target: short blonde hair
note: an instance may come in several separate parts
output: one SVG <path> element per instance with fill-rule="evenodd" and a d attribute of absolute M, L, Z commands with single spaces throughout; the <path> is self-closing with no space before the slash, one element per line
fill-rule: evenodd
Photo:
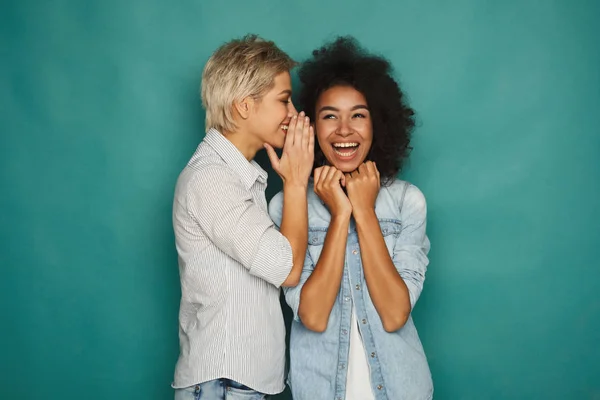
<path fill-rule="evenodd" d="M 212 55 L 205 66 L 202 76 L 201 93 L 202 103 L 206 111 L 206 129 L 214 128 L 222 132 L 226 131 L 231 132 L 237 129 L 233 115 L 233 103 L 249 96 L 258 99 L 274 86 L 274 78 L 281 73 L 291 70 L 297 63 L 271 41 L 264 40 L 256 35 L 247 35 L 240 39 L 233 40 L 219 47 Z"/>

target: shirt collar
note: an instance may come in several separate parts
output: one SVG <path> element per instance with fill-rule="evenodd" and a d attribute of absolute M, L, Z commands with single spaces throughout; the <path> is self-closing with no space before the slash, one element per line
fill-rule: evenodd
<path fill-rule="evenodd" d="M 240 175 L 242 181 L 249 189 L 258 181 L 266 184 L 268 175 L 266 171 L 260 167 L 260 165 L 253 160 L 249 162 L 239 150 L 228 139 L 215 129 L 211 127 L 206 134 L 204 140 L 225 162 L 229 166 Z"/>

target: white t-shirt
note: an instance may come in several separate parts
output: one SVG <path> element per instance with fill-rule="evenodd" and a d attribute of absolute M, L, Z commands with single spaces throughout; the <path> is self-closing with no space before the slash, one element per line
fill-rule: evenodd
<path fill-rule="evenodd" d="M 360 333 L 354 307 L 353 306 L 350 327 L 350 341 L 345 400 L 375 400 L 371 388 L 370 375 L 370 369 L 366 353 Z"/>

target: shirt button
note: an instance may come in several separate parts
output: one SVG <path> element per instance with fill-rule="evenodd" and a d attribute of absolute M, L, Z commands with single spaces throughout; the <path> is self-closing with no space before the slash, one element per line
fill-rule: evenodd
<path fill-rule="evenodd" d="M 378 385 L 377 388 L 378 390 L 382 390 L 383 386 L 382 385 Z"/>
<path fill-rule="evenodd" d="M 344 369 L 345 368 L 345 364 L 343 363 L 340 364 L 340 369 Z"/>
<path fill-rule="evenodd" d="M 355 250 L 352 251 L 352 254 L 355 255 L 359 252 L 355 249 Z"/>
<path fill-rule="evenodd" d="M 356 290 L 360 290 L 360 285 L 356 284 L 358 285 L 355 286 Z"/>
<path fill-rule="evenodd" d="M 371 358 L 375 358 L 376 353 L 374 352 L 373 352 L 369 355 L 371 355 Z"/>
<path fill-rule="evenodd" d="M 347 296 L 343 299 L 347 302 L 351 299 L 349 298 L 351 297 Z"/>
<path fill-rule="evenodd" d="M 347 334 L 347 330 L 345 329 L 343 329 L 342 332 L 345 336 Z"/>
<path fill-rule="evenodd" d="M 362 323 L 365 324 L 367 323 L 367 320 L 366 319 L 362 319 Z"/>

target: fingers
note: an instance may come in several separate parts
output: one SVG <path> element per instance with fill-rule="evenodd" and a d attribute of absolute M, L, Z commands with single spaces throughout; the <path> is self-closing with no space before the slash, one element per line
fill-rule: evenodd
<path fill-rule="evenodd" d="M 295 132 L 298 120 L 298 116 L 294 115 L 291 120 L 288 126 L 288 130 L 286 136 L 284 147 L 285 150 L 289 150 L 294 145 L 294 141 L 295 137 L 294 132 Z"/>
<path fill-rule="evenodd" d="M 380 175 L 375 162 L 369 161 L 367 161 L 362 164 L 361 164 L 357 170 L 352 172 L 352 176 L 355 178 L 360 175 L 371 176 L 375 176 L 379 179 Z"/>
<path fill-rule="evenodd" d="M 345 175 L 344 173 L 344 182 L 346 188 L 352 180 L 352 177 L 350 173 L 346 173 Z"/>
<path fill-rule="evenodd" d="M 319 193 L 323 193 L 329 188 L 333 188 L 336 186 L 341 187 L 343 181 L 345 185 L 345 181 L 344 174 L 338 170 L 334 167 L 328 166 L 323 166 L 315 169 L 314 174 L 314 188 L 315 192 Z"/>
<path fill-rule="evenodd" d="M 345 181 L 344 175 L 341 171 L 337 170 L 336 169 L 336 173 L 334 177 L 333 178 L 335 184 L 341 186 L 339 187 L 344 186 L 343 181 Z"/>
<path fill-rule="evenodd" d="M 339 184 L 340 176 L 341 172 L 335 168 L 334 167 L 330 167 L 327 173 L 327 175 L 325 179 L 325 185 L 329 187 L 333 187 L 334 184 Z"/>
<path fill-rule="evenodd" d="M 302 136 L 305 124 L 306 119 L 305 115 L 303 111 L 301 111 L 298 115 L 295 120 L 296 123 L 294 129 L 292 133 L 293 139 L 293 145 L 296 146 L 301 146 L 302 144 Z M 289 131 L 288 129 L 288 133 L 289 135 Z"/>
<path fill-rule="evenodd" d="M 376 179 L 379 187 L 380 185 L 380 174 L 376 166 L 376 162 L 367 161 L 369 162 L 364 163 L 365 167 L 365 170 L 368 175 L 368 177 L 372 177 Z"/>
<path fill-rule="evenodd" d="M 374 171 L 377 177 L 378 182 L 380 182 L 381 178 L 380 177 L 380 172 L 378 170 L 375 162 L 372 163 Z"/>
<path fill-rule="evenodd" d="M 314 170 L 314 187 L 316 188 L 319 184 L 320 182 L 320 178 L 324 167 L 319 167 Z"/>
<path fill-rule="evenodd" d="M 325 166 L 315 169 L 315 175 L 314 190 L 319 196 L 320 197 L 323 192 L 324 182 L 326 179 L 326 177 L 330 168 L 329 166 Z"/>
<path fill-rule="evenodd" d="M 358 174 L 367 174 L 369 171 L 368 163 L 370 163 L 370 161 L 369 161 L 362 163 L 359 167 L 357 171 L 360 173 Z"/>
<path fill-rule="evenodd" d="M 269 159 L 274 170 L 277 172 L 279 171 L 280 161 L 273 147 L 265 142 L 264 146 L 267 152 Z"/>
<path fill-rule="evenodd" d="M 301 139 L 300 144 L 301 142 L 301 148 L 303 149 L 307 149 L 309 144 L 309 137 L 311 130 L 310 120 L 308 116 L 304 116 L 304 123 L 302 128 Z"/>
<path fill-rule="evenodd" d="M 308 150 L 310 154 L 314 154 L 315 138 L 314 127 L 311 123 L 309 130 L 309 135 Z"/>

